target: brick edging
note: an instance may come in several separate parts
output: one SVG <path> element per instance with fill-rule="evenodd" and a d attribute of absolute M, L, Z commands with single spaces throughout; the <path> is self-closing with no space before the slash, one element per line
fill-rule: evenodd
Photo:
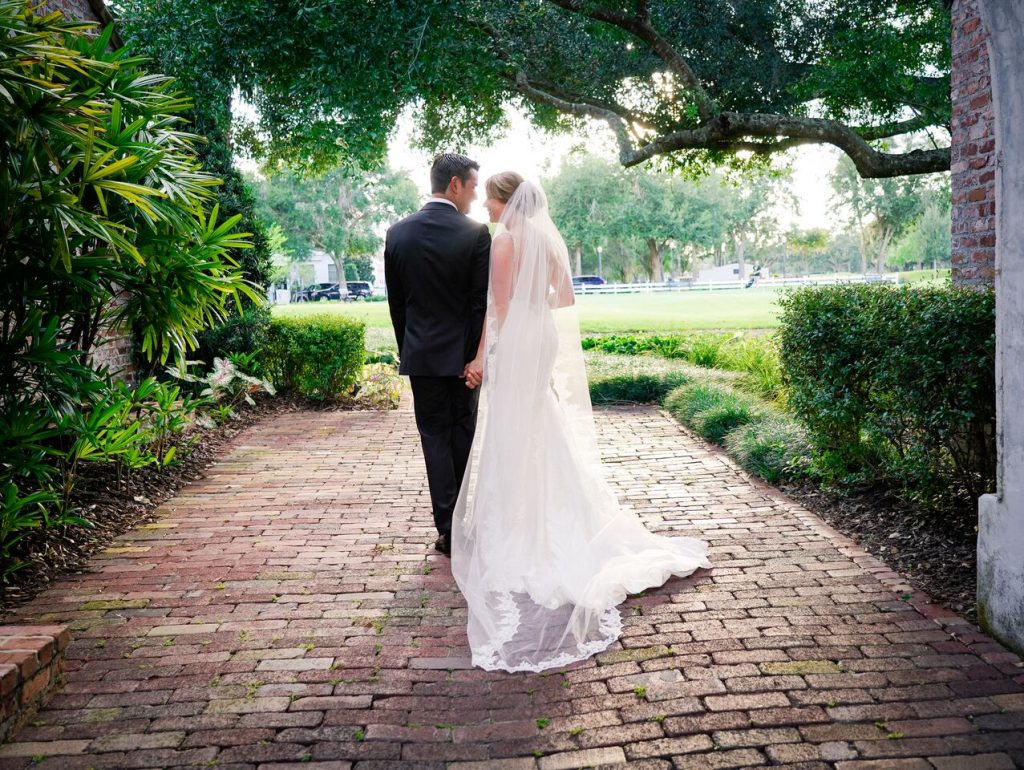
<path fill-rule="evenodd" d="M 46 703 L 63 681 L 65 651 L 71 636 L 65 626 L 47 625 L 0 625 L 0 744 L 5 742 Z"/>

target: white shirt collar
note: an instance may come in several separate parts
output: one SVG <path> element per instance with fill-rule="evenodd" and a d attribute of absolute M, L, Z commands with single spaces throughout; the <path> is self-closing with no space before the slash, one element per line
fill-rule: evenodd
<path fill-rule="evenodd" d="M 457 206 L 451 201 L 446 198 L 433 196 L 426 201 L 426 203 L 441 202 L 449 205 L 457 209 Z"/>

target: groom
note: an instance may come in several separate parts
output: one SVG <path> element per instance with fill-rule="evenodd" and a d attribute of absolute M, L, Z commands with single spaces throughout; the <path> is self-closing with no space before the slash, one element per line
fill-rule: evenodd
<path fill-rule="evenodd" d="M 419 211 L 393 225 L 387 232 L 384 256 L 388 301 L 400 357 L 400 374 L 409 375 L 413 396 L 415 417 L 426 465 L 434 522 L 439 534 L 434 548 L 450 556 L 452 516 L 468 461 L 475 429 L 481 372 L 472 364 L 480 341 L 486 309 L 490 242 L 488 227 L 465 216 L 476 196 L 479 164 L 465 156 L 446 152 L 435 158 L 430 173 L 432 197 Z"/>

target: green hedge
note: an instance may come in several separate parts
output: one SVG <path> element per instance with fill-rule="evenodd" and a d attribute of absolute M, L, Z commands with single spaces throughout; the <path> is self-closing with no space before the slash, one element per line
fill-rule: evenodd
<path fill-rule="evenodd" d="M 990 291 L 944 287 L 892 287 L 864 285 L 798 289 L 782 300 L 780 352 L 791 411 L 806 425 L 817 450 L 818 470 L 833 478 L 888 479 L 917 502 L 943 504 L 958 500 L 969 503 L 995 485 L 994 294 Z"/>
<path fill-rule="evenodd" d="M 306 316 L 273 318 L 268 329 L 261 359 L 261 374 L 269 379 L 278 389 L 294 392 L 316 401 L 336 400 L 348 395 L 360 375 L 365 355 L 365 327 L 363 323 L 343 316 L 324 313 Z"/>

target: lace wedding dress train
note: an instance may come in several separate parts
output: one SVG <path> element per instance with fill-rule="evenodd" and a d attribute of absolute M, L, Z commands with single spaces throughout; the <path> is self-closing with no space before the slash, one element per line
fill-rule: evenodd
<path fill-rule="evenodd" d="M 621 634 L 622 620 L 617 606 L 629 595 L 663 583 L 672 575 L 684 576 L 709 565 L 705 543 L 694 538 L 658 536 L 648 531 L 636 514 L 621 507 L 602 475 L 579 339 L 565 246 L 549 218 L 543 193 L 535 184 L 523 182 L 509 201 L 502 219 L 505 234 L 513 243 L 511 264 L 492 264 L 491 294 L 485 330 L 487 349 L 484 387 L 474 452 L 453 519 L 452 571 L 469 607 L 468 634 L 474 664 L 488 670 L 537 671 L 567 665 L 607 648 Z"/>

